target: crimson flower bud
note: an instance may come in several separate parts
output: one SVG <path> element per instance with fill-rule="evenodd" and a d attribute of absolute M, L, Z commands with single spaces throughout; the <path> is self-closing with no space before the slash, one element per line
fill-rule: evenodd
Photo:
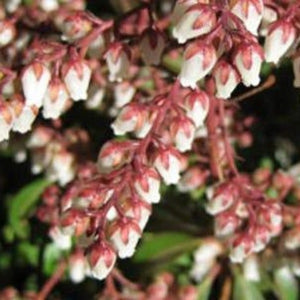
<path fill-rule="evenodd" d="M 240 76 L 232 65 L 223 60 L 218 62 L 214 69 L 213 74 L 215 81 L 217 93 L 216 92 L 216 97 L 225 99 L 230 98 L 231 94 L 240 82 Z"/>
<path fill-rule="evenodd" d="M 87 92 L 89 85 L 91 77 L 91 70 L 88 64 L 84 60 L 80 59 L 73 59 L 66 64 L 63 68 L 63 75 L 65 84 L 69 93 L 71 97 L 74 101 L 85 100 L 87 99 Z"/>
<path fill-rule="evenodd" d="M 197 166 L 196 168 L 196 166 L 187 170 L 181 178 L 178 184 L 178 190 L 182 192 L 187 192 L 192 191 L 201 187 L 205 182 L 207 176 L 206 172 L 205 172 Z"/>
<path fill-rule="evenodd" d="M 133 219 L 129 218 L 124 218 L 117 220 L 112 223 L 109 229 L 109 233 L 110 239 L 120 258 L 124 258 L 131 257 L 134 253 L 137 244 L 141 236 L 141 230 L 137 223 Z"/>
<path fill-rule="evenodd" d="M 216 17 L 214 12 L 209 6 L 205 6 L 201 5 L 194 5 L 188 8 L 181 16 L 174 25 L 173 32 L 173 36 L 177 39 L 180 44 L 184 43 L 188 40 L 208 33 L 213 29 L 216 23 Z"/>
<path fill-rule="evenodd" d="M 265 56 L 267 62 L 272 62 L 277 64 L 280 59 L 287 51 L 292 45 L 296 38 L 296 30 L 294 26 L 290 22 L 282 20 L 280 20 L 270 25 L 268 32 L 265 42 L 264 46 Z"/>
<path fill-rule="evenodd" d="M 165 39 L 162 33 L 158 30 L 152 29 L 153 28 L 148 28 L 143 32 L 140 43 L 140 48 L 142 57 L 144 61 L 147 65 L 157 65 L 161 62 L 161 57 L 165 48 L 166 42 L 165 44 Z"/>
<path fill-rule="evenodd" d="M 123 78 L 126 78 L 128 74 L 128 70 L 130 65 L 130 57 L 131 59 L 130 49 L 124 44 L 117 42 L 116 42 L 112 44 L 111 45 L 105 55 L 106 60 L 110 75 L 109 76 L 109 80 L 112 81 L 117 81 L 119 82 L 123 80 Z"/>
<path fill-rule="evenodd" d="M 97 166 L 99 171 L 102 172 L 106 173 L 121 166 L 127 162 L 129 157 L 131 147 L 131 143 L 126 141 L 122 142 L 118 141 L 110 141 L 106 143 L 105 143 L 100 152 L 98 156 Z"/>
<path fill-rule="evenodd" d="M 51 76 L 50 72 L 46 66 L 39 62 L 35 61 L 23 69 L 21 76 L 21 81 L 24 94 L 25 98 L 25 103 L 28 107 L 34 105 L 39 108 L 42 106 L 43 99 L 47 89 Z"/>
<path fill-rule="evenodd" d="M 197 128 L 204 125 L 204 121 L 208 113 L 209 109 L 209 98 L 207 94 L 203 91 L 199 90 L 198 91 L 194 91 L 190 93 L 185 97 L 183 106 L 186 110 L 186 113 L 188 117 L 192 120 Z"/>
<path fill-rule="evenodd" d="M 82 235 L 86 230 L 89 224 L 89 219 L 84 213 L 84 212 L 74 209 L 70 209 L 63 214 L 60 225 L 61 227 L 62 233 L 66 235 L 73 236 L 73 235 L 78 236 Z"/>
<path fill-rule="evenodd" d="M 184 58 L 180 74 L 179 75 L 179 79 L 183 87 L 190 87 L 194 89 L 196 88 L 196 82 L 203 78 L 211 71 L 217 60 L 217 56 L 216 51 L 213 45 L 206 43 L 202 41 L 199 41 L 192 44 L 188 45 L 184 53 Z"/>
<path fill-rule="evenodd" d="M 159 191 L 160 185 L 160 179 L 158 174 L 155 169 L 151 168 L 145 168 L 136 175 L 135 178 L 134 186 L 136 190 L 140 196 L 143 200 L 149 203 L 158 203 L 160 199 L 160 195 Z"/>
<path fill-rule="evenodd" d="M 263 59 L 263 52 L 259 44 L 251 43 L 241 43 L 237 49 L 234 59 L 234 63 L 240 74 L 243 82 L 247 87 L 252 85 L 253 86 L 257 86 L 260 81 L 259 73 L 260 73 L 261 66 Z"/>
<path fill-rule="evenodd" d="M 167 148 L 163 149 L 159 149 L 158 153 L 154 161 L 154 165 L 157 170 L 167 185 L 174 184 L 175 184 L 179 181 L 180 177 L 181 166 L 180 155 L 174 148 Z"/>
<path fill-rule="evenodd" d="M 171 122 L 170 131 L 172 137 L 173 137 L 176 148 L 181 152 L 184 152 L 191 149 L 195 134 L 196 129 L 193 122 L 188 118 L 186 117 L 179 116 L 176 118 L 174 118 L 172 124 Z"/>
<path fill-rule="evenodd" d="M 257 225 L 255 228 L 253 233 L 254 243 L 253 251 L 255 252 L 259 252 L 263 250 L 269 242 L 271 238 L 270 232 L 266 226 L 261 225 Z"/>
<path fill-rule="evenodd" d="M 49 85 L 43 100 L 43 115 L 45 119 L 57 119 L 66 109 L 68 105 L 69 96 L 66 87 L 64 83 L 62 83 L 60 79 L 56 77 L 52 79 Z"/>
<path fill-rule="evenodd" d="M 232 243 L 230 254 L 230 258 L 231 262 L 236 263 L 242 263 L 245 259 L 248 256 L 252 253 L 254 245 L 254 243 L 252 239 L 249 235 L 245 234 L 241 234 L 237 236 L 236 236 Z"/>
<path fill-rule="evenodd" d="M 11 107 L 8 102 L 2 100 L 2 102 L 0 99 L 0 142 L 9 138 L 9 134 L 11 129 L 13 125 L 14 118 L 13 111 Z"/>
<path fill-rule="evenodd" d="M 263 0 L 238 0 L 234 2 L 234 5 L 231 10 L 234 14 L 242 20 L 246 29 L 254 35 L 257 35 L 257 30 L 262 20 L 263 14 L 264 5 Z"/>
<path fill-rule="evenodd" d="M 92 276 L 100 280 L 102 280 L 108 276 L 115 264 L 116 258 L 116 254 L 114 250 L 110 244 L 104 241 L 99 241 L 92 245 L 88 254 L 88 260 L 91 270 L 91 272 Z"/>

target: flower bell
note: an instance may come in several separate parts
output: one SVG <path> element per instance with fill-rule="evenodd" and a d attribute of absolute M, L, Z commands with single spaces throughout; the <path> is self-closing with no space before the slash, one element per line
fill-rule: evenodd
<path fill-rule="evenodd" d="M 0 48 L 3 47 L 4 47 L 10 43 L 14 38 L 16 34 L 16 31 L 14 25 L 9 21 L 2 20 L 1 22 L 0 20 Z"/>
<path fill-rule="evenodd" d="M 21 81 L 25 99 L 25 105 L 30 106 L 34 105 L 39 108 L 42 106 L 44 96 L 46 92 L 51 76 L 51 75 L 47 67 L 43 64 L 39 62 L 35 61 L 24 68 L 23 72 L 22 70 Z"/>
<path fill-rule="evenodd" d="M 179 77 L 180 82 L 183 87 L 190 87 L 194 89 L 197 87 L 196 82 L 203 78 L 211 71 L 217 60 L 217 56 L 215 48 L 210 44 L 200 41 L 189 45 L 186 49 L 184 53 L 184 58 L 181 70 Z"/>
<path fill-rule="evenodd" d="M 13 125 L 14 117 L 13 110 L 8 102 L 7 102 L 3 100 L 1 101 L 0 99 L 0 142 L 9 138 L 9 134 L 11 129 Z"/>

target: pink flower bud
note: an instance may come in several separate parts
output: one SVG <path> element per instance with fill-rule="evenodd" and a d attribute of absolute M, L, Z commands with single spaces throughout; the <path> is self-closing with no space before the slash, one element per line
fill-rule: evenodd
<path fill-rule="evenodd" d="M 11 107 L 8 102 L 0 100 L 0 142 L 9 138 L 9 133 L 13 125 L 14 117 L 13 113 L 13 109 Z"/>
<path fill-rule="evenodd" d="M 130 64 L 130 59 L 131 57 L 129 48 L 124 44 L 118 42 L 111 44 L 111 45 L 105 55 L 106 60 L 110 75 L 109 76 L 109 80 L 112 81 L 116 81 L 120 82 L 121 81 L 128 76 L 128 71 Z"/>
<path fill-rule="evenodd" d="M 196 189 L 198 189 L 203 186 L 207 177 L 207 173 L 203 170 L 201 169 L 197 166 L 196 166 L 187 170 L 181 178 L 179 183 L 178 184 L 178 190 L 182 192 L 187 192 L 192 191 Z"/>
<path fill-rule="evenodd" d="M 255 252 L 259 252 L 263 250 L 269 242 L 271 238 L 270 232 L 267 227 L 261 225 L 257 225 L 255 228 L 253 233 L 254 243 L 253 251 Z"/>
<path fill-rule="evenodd" d="M 72 60 L 64 66 L 63 75 L 64 73 L 64 81 L 66 85 L 68 91 L 71 97 L 74 101 L 85 100 L 87 99 L 87 92 L 89 85 L 91 77 L 91 70 L 89 66 L 85 61 L 79 59 L 77 60 Z"/>
<path fill-rule="evenodd" d="M 177 0 L 172 13 L 172 16 L 171 16 L 173 24 L 177 24 L 186 11 L 192 6 L 198 3 L 202 2 L 203 1 L 193 0 Z"/>
<path fill-rule="evenodd" d="M 197 128 L 204 125 L 204 122 L 209 110 L 209 98 L 207 94 L 203 91 L 199 90 L 200 91 L 195 91 L 190 93 L 185 97 L 184 102 L 184 108 L 186 109 L 187 115 L 194 123 Z"/>
<path fill-rule="evenodd" d="M 66 235 L 73 236 L 73 235 L 78 236 L 82 235 L 86 230 L 88 227 L 89 223 L 89 219 L 85 214 L 83 211 L 78 210 L 74 209 L 70 209 L 64 213 L 61 219 L 60 225 L 61 227 L 62 233 Z"/>
<path fill-rule="evenodd" d="M 198 296 L 198 291 L 197 287 L 196 287 L 192 285 L 188 285 L 188 286 L 181 287 L 179 291 L 179 296 L 178 300 L 195 300 L 199 299 Z"/>
<path fill-rule="evenodd" d="M 272 202 L 274 203 L 268 203 L 266 208 L 261 211 L 258 217 L 268 228 L 271 237 L 277 236 L 281 231 L 282 229 L 282 220 L 283 222 L 282 210 L 281 205 L 278 203 Z"/>
<path fill-rule="evenodd" d="M 124 258 L 131 257 L 134 253 L 137 244 L 141 236 L 141 230 L 136 222 L 129 218 L 124 218 L 115 221 L 112 223 L 109 231 L 110 239 L 120 258 Z"/>
<path fill-rule="evenodd" d="M 43 115 L 45 119 L 57 119 L 66 109 L 68 105 L 69 96 L 65 85 L 63 84 L 59 78 L 54 78 L 50 83 L 46 92 L 43 102 Z"/>
<path fill-rule="evenodd" d="M 186 87 L 190 87 L 194 89 L 197 87 L 196 82 L 203 78 L 211 71 L 217 60 L 216 50 L 213 45 L 200 41 L 189 45 L 186 49 L 184 53 L 184 59 L 179 77 L 180 83 L 181 81 L 182 86 Z"/>
<path fill-rule="evenodd" d="M 234 62 L 241 76 L 243 82 L 247 87 L 252 85 L 253 86 L 257 86 L 260 81 L 259 73 L 260 73 L 261 66 L 263 59 L 263 52 L 261 48 L 258 44 L 250 43 L 242 43 L 238 48 L 234 58 Z"/>
<path fill-rule="evenodd" d="M 237 191 L 234 185 L 233 185 L 229 183 L 224 183 L 212 188 L 212 194 L 209 190 L 207 191 L 208 195 L 208 202 L 206 206 L 206 210 L 209 214 L 214 215 L 218 214 L 226 210 L 236 201 L 237 197 Z"/>
<path fill-rule="evenodd" d="M 180 44 L 184 43 L 188 40 L 205 34 L 210 32 L 214 27 L 216 23 L 216 17 L 214 12 L 209 6 L 205 6 L 201 5 L 194 5 L 186 10 L 176 22 L 173 29 L 173 36 L 177 39 Z"/>
<path fill-rule="evenodd" d="M 160 149 L 155 159 L 154 164 L 155 167 L 167 185 L 174 184 L 175 184 L 179 181 L 180 177 L 181 166 L 180 155 L 174 148 L 166 148 L 164 149 Z"/>
<path fill-rule="evenodd" d="M 57 247 L 58 248 L 62 250 L 67 250 L 71 248 L 72 244 L 71 236 L 63 234 L 61 230 L 58 226 L 55 226 L 50 229 L 49 234 L 50 238 L 52 239 L 54 243 Z"/>
<path fill-rule="evenodd" d="M 240 82 L 240 76 L 232 65 L 223 60 L 218 62 L 218 63 L 214 69 L 213 74 L 215 81 L 217 93 L 216 92 L 216 97 L 225 99 L 230 98 L 231 94 Z"/>
<path fill-rule="evenodd" d="M 148 113 L 144 105 L 136 103 L 131 103 L 124 107 L 116 119 L 111 126 L 114 131 L 115 135 L 123 135 L 129 132 L 135 132 L 136 136 L 140 138 L 144 138 L 148 133 L 152 126 L 148 119 Z"/>
<path fill-rule="evenodd" d="M 294 77 L 294 81 L 293 83 L 294 87 L 299 88 L 300 86 L 300 55 L 296 56 L 293 60 L 293 65 Z"/>
<path fill-rule="evenodd" d="M 118 108 L 120 108 L 124 106 L 130 102 L 133 98 L 136 91 L 135 87 L 128 82 L 127 81 L 125 82 L 120 83 L 114 86 L 114 92 L 115 106 Z"/>
<path fill-rule="evenodd" d="M 19 95 L 16 95 L 13 100 L 12 99 L 11 105 L 14 111 L 14 114 L 15 118 L 13 124 L 12 130 L 17 132 L 24 133 L 30 130 L 32 125 L 32 124 L 36 118 L 38 113 L 38 111 L 37 107 L 33 106 L 25 106 L 23 97 L 19 97 Z"/>
<path fill-rule="evenodd" d="M 296 30 L 294 26 L 289 22 L 281 20 L 275 23 L 270 26 L 268 32 L 265 42 L 264 46 L 265 56 L 267 62 L 272 62 L 277 64 L 280 59 L 287 51 L 292 45 L 296 38 Z"/>
<path fill-rule="evenodd" d="M 238 0 L 234 2 L 234 5 L 231 10 L 234 14 L 242 20 L 245 26 L 248 31 L 255 35 L 257 35 L 257 30 L 262 20 L 263 14 L 264 4 L 262 0 Z"/>
<path fill-rule="evenodd" d="M 253 249 L 254 243 L 251 237 L 245 234 L 240 234 L 233 240 L 230 253 L 230 258 L 231 262 L 236 263 L 242 263 L 245 259 L 248 256 L 252 253 Z"/>
<path fill-rule="evenodd" d="M 260 31 L 260 35 L 262 36 L 266 36 L 268 32 L 268 28 L 271 23 L 275 22 L 278 18 L 277 13 L 273 8 L 266 6 L 264 8 L 262 22 L 261 21 Z"/>
<path fill-rule="evenodd" d="M 24 94 L 25 98 L 25 102 L 26 106 L 30 106 L 34 105 L 38 108 L 42 106 L 43 99 L 47 89 L 51 76 L 49 71 L 46 66 L 39 62 L 33 62 L 24 69 L 21 76 L 21 81 Z"/>
<path fill-rule="evenodd" d="M 191 149 L 195 134 L 195 132 L 196 128 L 195 128 L 194 124 L 189 118 L 180 116 L 181 117 L 174 118 L 173 122 L 171 123 L 170 130 L 171 136 L 173 137 L 176 148 L 181 152 L 184 152 Z"/>
<path fill-rule="evenodd" d="M 100 108 L 102 103 L 105 96 L 105 92 L 106 92 L 104 87 L 101 87 L 97 84 L 95 84 L 91 83 L 88 90 L 88 97 L 86 101 L 85 102 L 85 106 L 89 109 L 98 109 Z"/>
<path fill-rule="evenodd" d="M 14 25 L 9 21 L 1 20 L 0 23 L 0 48 L 3 47 L 4 47 L 10 43 L 14 38 L 16 34 L 16 31 Z"/>
<path fill-rule="evenodd" d="M 165 48 L 166 42 L 165 44 L 165 39 L 163 35 L 159 30 L 155 30 L 151 28 L 148 28 L 143 32 L 140 43 L 140 48 L 142 57 L 144 61 L 147 65 L 157 65 L 161 62 L 161 57 Z"/>
<path fill-rule="evenodd" d="M 215 218 L 214 230 L 217 237 L 224 237 L 233 234 L 240 225 L 241 224 L 241 220 L 232 212 L 231 211 L 227 212 L 226 211 L 217 215 Z"/>
<path fill-rule="evenodd" d="M 136 175 L 134 185 L 136 190 L 140 196 L 143 200 L 149 203 L 158 203 L 160 199 L 160 195 L 159 191 L 160 185 L 160 179 L 158 174 L 155 169 L 151 168 L 146 168 L 142 170 Z"/>
<path fill-rule="evenodd" d="M 101 172 L 106 173 L 121 166 L 127 162 L 128 160 L 132 144 L 131 143 L 126 141 L 122 142 L 118 141 L 110 141 L 106 143 L 105 143 L 101 150 L 99 154 L 97 163 L 98 169 Z"/>
<path fill-rule="evenodd" d="M 102 280 L 108 276 L 115 264 L 116 260 L 116 254 L 111 245 L 104 241 L 99 241 L 101 242 L 96 242 L 91 248 L 88 254 L 88 260 L 91 270 L 91 272 L 92 276 L 100 280 Z"/>

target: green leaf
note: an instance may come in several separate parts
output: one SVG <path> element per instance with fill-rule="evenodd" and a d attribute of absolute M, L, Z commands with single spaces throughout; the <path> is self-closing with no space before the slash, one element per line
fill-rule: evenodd
<path fill-rule="evenodd" d="M 51 243 L 52 244 L 48 244 L 45 249 L 43 259 L 43 273 L 47 276 L 49 276 L 56 270 L 58 262 L 61 258 L 63 255 L 63 251 L 57 248 L 57 247 L 55 244 Z"/>
<path fill-rule="evenodd" d="M 52 183 L 47 180 L 43 179 L 39 179 L 32 182 L 20 190 L 15 196 L 10 199 L 9 216 L 8 215 L 10 225 L 16 234 L 19 238 L 26 238 L 29 233 L 29 228 L 27 218 L 29 213 L 34 206 L 36 204 L 45 188 Z"/>
<path fill-rule="evenodd" d="M 261 292 L 256 285 L 252 282 L 248 281 L 241 275 L 237 269 L 235 269 L 234 272 L 234 281 L 233 296 L 233 300 L 264 300 L 263 294 Z"/>
<path fill-rule="evenodd" d="M 200 282 L 202 283 L 198 285 L 198 300 L 208 300 L 210 295 L 213 281 L 213 278 L 210 276 L 207 277 L 203 280 L 205 281 Z"/>
<path fill-rule="evenodd" d="M 144 233 L 142 243 L 138 248 L 134 257 L 133 256 L 134 261 L 140 263 L 145 262 L 149 262 L 157 260 L 162 260 L 168 257 L 175 257 L 189 250 L 196 248 L 200 243 L 199 239 L 196 239 L 189 235 L 181 233 L 166 232 L 157 234 L 151 233 Z"/>
<path fill-rule="evenodd" d="M 292 272 L 288 266 L 284 266 L 274 271 L 274 276 L 275 284 L 277 288 L 277 292 L 279 299 L 284 300 L 296 300 L 298 299 L 299 291 L 298 284 Z"/>
<path fill-rule="evenodd" d="M 18 245 L 18 256 L 21 257 L 26 260 L 26 262 L 30 264 L 31 265 L 36 267 L 38 264 L 39 249 L 37 245 L 34 245 L 27 242 L 23 242 Z"/>

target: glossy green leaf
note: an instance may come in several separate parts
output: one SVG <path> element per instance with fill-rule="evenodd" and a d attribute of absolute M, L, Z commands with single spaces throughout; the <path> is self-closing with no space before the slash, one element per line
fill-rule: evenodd
<path fill-rule="evenodd" d="M 9 201 L 9 222 L 12 228 L 16 234 L 19 238 L 26 238 L 29 233 L 29 229 L 28 222 L 26 218 L 31 210 L 37 202 L 45 188 L 50 185 L 50 182 L 44 179 L 39 179 L 32 182 L 23 188 L 13 197 Z"/>
<path fill-rule="evenodd" d="M 294 276 L 292 272 L 288 266 L 284 266 L 274 271 L 274 276 L 275 284 L 277 288 L 277 293 L 280 300 L 295 300 L 299 299 L 299 287 L 297 281 Z"/>
<path fill-rule="evenodd" d="M 187 234 L 179 233 L 167 232 L 169 233 L 161 233 L 157 234 L 151 233 L 145 233 L 141 244 L 138 248 L 134 257 L 134 261 L 139 263 L 146 262 L 163 259 L 167 257 L 173 257 L 181 254 L 185 251 L 192 250 L 200 244 L 200 241 Z"/>

